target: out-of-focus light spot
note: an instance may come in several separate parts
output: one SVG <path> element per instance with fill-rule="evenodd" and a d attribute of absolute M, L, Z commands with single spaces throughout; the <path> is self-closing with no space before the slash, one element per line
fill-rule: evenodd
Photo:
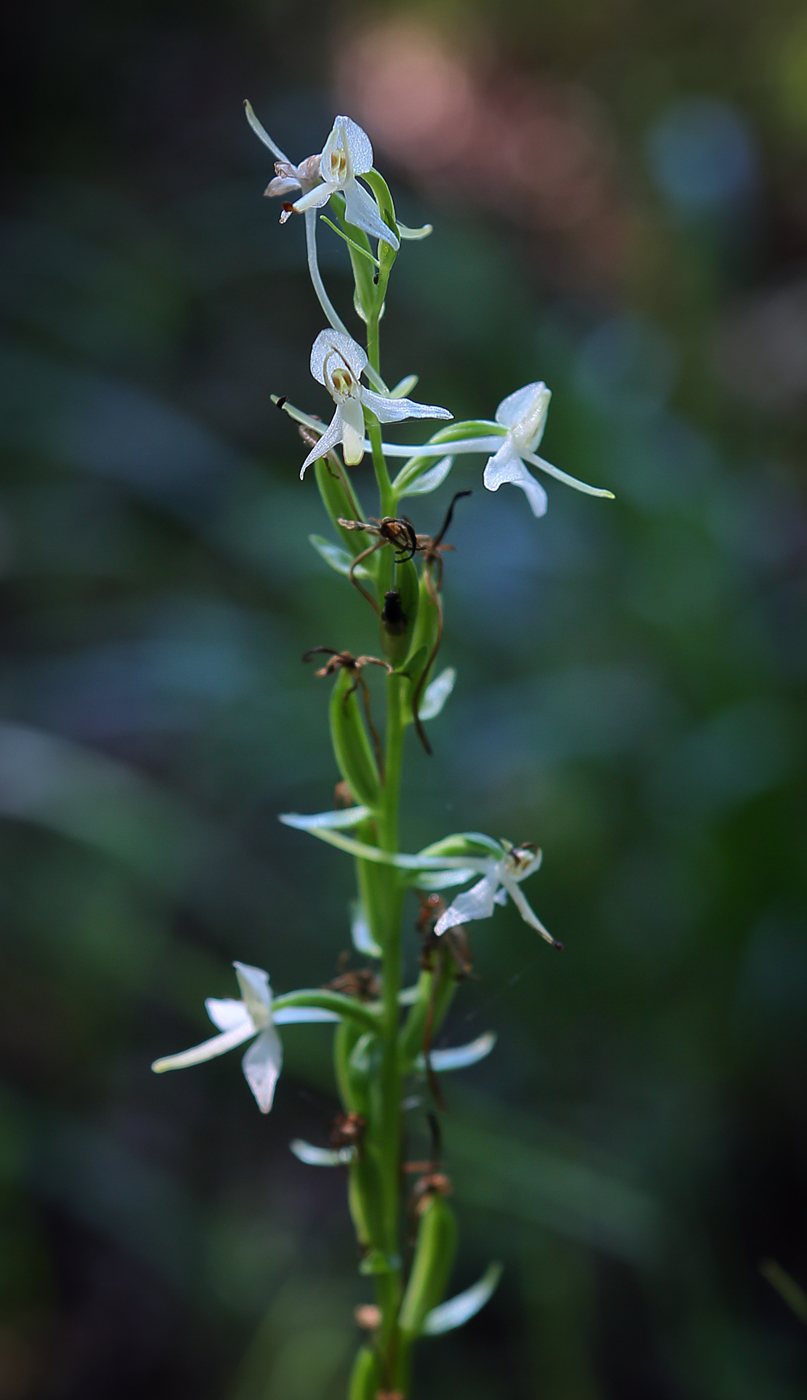
<path fill-rule="evenodd" d="M 459 58 L 452 56 L 429 27 L 415 22 L 394 22 L 369 31 L 341 53 L 337 69 L 337 83 L 376 140 L 390 156 L 416 171 L 431 172 L 457 159 L 471 140 L 476 105 L 470 75 Z"/>
<path fill-rule="evenodd" d="M 755 407 L 777 410 L 796 403 L 807 395 L 807 281 L 800 281 L 757 298 L 744 308 L 727 316 L 718 332 L 715 343 L 715 360 L 718 373 L 727 391 Z"/>
<path fill-rule="evenodd" d="M 624 259 L 626 214 L 613 176 L 614 160 L 607 119 L 592 93 L 581 87 L 541 80 L 515 71 L 476 63 L 457 34 L 450 40 L 424 22 L 391 20 L 346 41 L 336 59 L 337 98 L 365 126 L 380 152 L 397 162 L 432 200 L 437 196 L 480 205 L 511 224 L 542 235 L 566 235 L 554 254 L 576 281 L 612 282 Z"/>
<path fill-rule="evenodd" d="M 585 340 L 579 353 L 575 376 L 578 392 L 595 407 L 610 416 L 637 418 L 650 416 L 662 408 L 673 386 L 676 367 L 675 352 L 668 337 L 657 327 L 636 317 L 617 317 L 601 323 Z"/>
<path fill-rule="evenodd" d="M 692 815 L 696 811 L 714 814 L 732 807 L 782 784 L 792 775 L 798 744 L 792 717 L 787 709 L 770 698 L 748 700 L 717 715 L 698 730 L 682 739 L 664 759 L 659 776 L 659 796 L 663 806 Z"/>
<path fill-rule="evenodd" d="M 773 63 L 775 84 L 778 90 L 779 104 L 783 115 L 791 129 L 807 137 L 807 16 L 801 13 L 795 25 L 780 38 L 778 50 Z"/>
<path fill-rule="evenodd" d="M 647 155 L 651 172 L 658 186 L 673 206 L 682 214 L 691 216 L 716 211 L 734 203 L 753 187 L 756 171 L 756 152 L 753 139 L 743 118 L 728 105 L 716 99 L 691 99 L 674 104 L 647 137 Z"/>

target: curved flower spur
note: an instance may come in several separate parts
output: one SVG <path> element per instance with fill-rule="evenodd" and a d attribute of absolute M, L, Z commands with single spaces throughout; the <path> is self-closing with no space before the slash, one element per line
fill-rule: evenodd
<path fill-rule="evenodd" d="M 441 426 L 422 447 L 386 444 L 379 425 L 419 418 L 451 419 L 449 410 L 407 398 L 418 380 L 410 375 L 389 391 L 381 374 L 379 324 L 401 240 L 413 236 L 400 222 L 366 133 L 347 116 L 338 116 L 321 152 L 293 165 L 246 107 L 250 125 L 275 157 L 275 173 L 265 193 L 282 200 L 281 223 L 303 214 L 311 284 L 328 323 L 312 345 L 311 372 L 336 405 L 329 425 L 275 398 L 301 428 L 308 450 L 300 475 L 314 462 L 317 485 L 337 542 L 311 536 L 320 559 L 358 587 L 359 577 L 371 580 L 377 596 L 374 621 L 386 660 L 372 655 L 374 646 L 317 648 L 306 654 L 329 657 L 317 672 L 333 678 L 329 717 L 339 800 L 354 804 L 310 816 L 284 815 L 284 825 L 306 831 L 354 858 L 357 888 L 350 914 L 350 934 L 363 965 L 324 986 L 273 997 L 266 972 L 237 962 L 241 999 L 209 999 L 205 1005 L 219 1034 L 190 1049 L 154 1062 L 157 1073 L 196 1065 L 250 1041 L 241 1063 L 260 1110 L 269 1112 L 283 1061 L 278 1027 L 296 1020 L 334 1024 L 334 1067 L 341 1109 L 330 1147 L 295 1140 L 291 1148 L 302 1164 L 343 1169 L 360 1255 L 360 1272 L 375 1289 L 375 1301 L 359 1308 L 368 1334 L 357 1353 L 349 1385 L 350 1400 L 411 1397 L 410 1351 L 416 1341 L 465 1324 L 490 1298 L 502 1268 L 493 1263 L 479 1281 L 445 1302 L 457 1228 L 446 1190 L 450 1165 L 423 1171 L 416 1189 L 416 1209 L 408 1212 L 403 1112 L 417 1112 L 424 1076 L 437 1107 L 444 1103 L 436 1075 L 468 1069 L 490 1053 L 497 1037 L 488 1031 L 467 1045 L 441 1046 L 441 1031 L 457 988 L 470 969 L 468 924 L 490 918 L 509 898 L 527 924 L 555 948 L 560 946 L 534 912 L 521 887 L 541 866 L 540 850 L 473 832 L 454 833 L 410 856 L 399 849 L 398 819 L 406 730 L 412 724 L 428 749 L 421 721 L 438 716 L 454 690 L 454 667 L 428 682 L 444 629 L 441 583 L 446 534 L 458 491 L 436 536 L 421 534 L 399 508 L 403 498 L 439 490 L 458 456 L 475 452 L 485 455 L 484 484 L 491 491 L 509 482 L 525 492 L 535 517 L 546 513 L 547 496 L 532 468 L 596 497 L 612 493 L 577 480 L 537 456 L 551 397 L 544 382 L 533 381 L 501 401 L 494 420 L 480 419 Z M 366 349 L 354 339 L 332 305 L 318 268 L 316 238 L 318 212 L 330 201 L 347 243 L 355 285 L 354 308 L 366 334 Z M 415 986 L 402 986 L 404 900 L 413 888 L 420 897 L 420 973 Z M 370 453 L 379 501 L 367 514 L 349 474 Z M 386 722 L 376 726 L 363 671 L 375 667 L 386 692 Z M 403 1242 L 415 1230 L 413 1254 L 404 1258 Z M 390 478 L 388 461 L 405 459 L 396 477 Z"/>

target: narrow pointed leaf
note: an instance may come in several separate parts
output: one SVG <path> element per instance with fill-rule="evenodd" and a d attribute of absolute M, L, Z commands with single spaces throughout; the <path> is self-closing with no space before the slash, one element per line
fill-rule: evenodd
<path fill-rule="evenodd" d="M 437 717 L 442 710 L 454 687 L 456 679 L 456 670 L 452 667 L 448 667 L 429 683 L 425 690 L 419 712 L 420 719 L 426 721 Z"/>
<path fill-rule="evenodd" d="M 481 1279 L 467 1290 L 433 1309 L 427 1314 L 422 1329 L 422 1335 L 439 1335 L 462 1326 L 483 1308 L 497 1287 L 503 1271 L 503 1266 L 499 1263 L 492 1263 Z"/>
<path fill-rule="evenodd" d="M 347 1165 L 355 1159 L 357 1150 L 353 1147 L 347 1147 L 339 1149 L 329 1149 L 313 1145 L 301 1139 L 295 1139 L 290 1144 L 290 1150 L 300 1161 L 308 1165 L 316 1166 L 335 1167 Z"/>
<path fill-rule="evenodd" d="M 382 950 L 374 940 L 366 914 L 359 900 L 350 902 L 351 937 L 356 950 L 365 956 L 376 958 L 382 958 Z"/>
<path fill-rule="evenodd" d="M 407 496 L 427 494 L 437 489 L 447 477 L 451 470 L 453 463 L 453 455 L 444 457 L 433 466 L 405 484 L 400 496 Z"/>
<path fill-rule="evenodd" d="M 316 833 L 323 829 L 338 829 L 349 828 L 357 825 L 371 815 L 370 808 L 359 805 L 348 808 L 308 815 L 296 814 L 282 814 L 279 819 L 283 824 L 298 829 Z"/>
<path fill-rule="evenodd" d="M 309 541 L 320 556 L 329 566 L 342 575 L 347 576 L 354 557 L 344 548 L 318 535 L 310 534 Z M 360 564 L 354 571 L 354 575 L 363 578 L 370 578 L 370 573 Z"/>
<path fill-rule="evenodd" d="M 431 1067 L 437 1072 L 445 1072 L 470 1067 L 485 1058 L 494 1048 L 497 1038 L 495 1032 L 487 1032 L 466 1045 L 444 1049 L 432 1050 L 430 1054 Z M 415 1063 L 415 1067 L 420 1070 L 425 1069 L 425 1060 L 421 1054 Z"/>

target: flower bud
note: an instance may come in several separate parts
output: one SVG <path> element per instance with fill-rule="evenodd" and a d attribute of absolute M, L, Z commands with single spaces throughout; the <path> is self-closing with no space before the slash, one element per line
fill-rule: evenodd
<path fill-rule="evenodd" d="M 380 1379 L 376 1358 L 372 1349 L 363 1345 L 358 1352 L 353 1367 L 350 1379 L 348 1393 L 348 1400 L 374 1400 L 379 1391 Z"/>
<path fill-rule="evenodd" d="M 377 764 L 357 700 L 355 677 L 350 669 L 344 667 L 339 673 L 332 694 L 330 706 L 330 724 L 334 753 L 343 778 L 347 784 L 356 803 L 376 808 L 380 800 L 380 781 Z"/>

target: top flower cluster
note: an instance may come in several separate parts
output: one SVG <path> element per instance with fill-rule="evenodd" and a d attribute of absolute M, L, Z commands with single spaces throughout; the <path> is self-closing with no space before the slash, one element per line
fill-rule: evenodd
<path fill-rule="evenodd" d="M 410 230 L 388 211 L 386 219 L 372 189 L 372 181 L 387 190 L 373 166 L 373 147 L 365 131 L 348 116 L 338 115 L 321 153 L 310 155 L 298 164 L 292 163 L 261 125 L 249 103 L 244 104 L 250 126 L 275 157 L 275 175 L 264 193 L 283 199 L 280 223 L 286 223 L 294 213 L 305 216 L 308 265 L 314 289 L 331 328 L 318 335 L 311 354 L 311 373 L 329 392 L 337 408 L 328 427 L 283 401 L 283 408 L 319 438 L 302 464 L 301 478 L 310 464 L 340 444 L 346 465 L 357 465 L 371 446 L 365 437 L 367 413 L 371 423 L 390 423 L 412 418 L 452 418 L 447 409 L 410 400 L 403 395 L 417 380 L 412 376 L 390 391 L 375 366 L 350 334 L 329 299 L 319 271 L 316 236 L 317 213 L 332 201 L 355 265 L 368 258 L 387 276 L 402 239 L 425 237 L 432 229 Z M 398 478 L 407 487 L 398 494 L 422 494 L 445 481 L 456 454 L 483 453 L 488 455 L 483 481 L 491 492 L 508 482 L 522 488 L 536 517 L 547 511 L 547 493 L 528 468 L 528 464 L 590 495 L 611 497 L 612 492 L 580 482 L 535 454 L 544 430 L 551 394 L 543 382 L 535 381 L 508 395 L 499 405 L 494 420 L 477 420 L 438 431 L 428 442 L 417 448 L 382 442 L 384 455 L 408 459 Z M 355 233 L 378 242 L 379 259 L 356 242 Z M 357 313 L 367 319 L 362 307 L 357 273 Z M 428 471 L 430 458 L 441 458 L 440 469 Z M 362 374 L 372 382 L 372 390 L 361 384 Z M 358 178 L 363 176 L 371 188 L 365 188 Z"/>

